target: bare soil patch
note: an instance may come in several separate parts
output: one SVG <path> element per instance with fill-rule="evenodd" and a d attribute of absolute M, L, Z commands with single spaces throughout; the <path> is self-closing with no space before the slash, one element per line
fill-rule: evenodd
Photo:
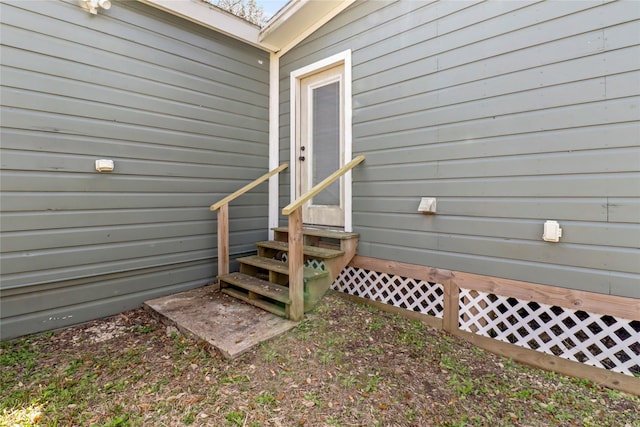
<path fill-rule="evenodd" d="M 53 333 L 40 334 L 2 343 L 0 355 L 0 425 L 87 426 L 480 426 L 640 426 L 640 401 L 638 397 L 601 387 L 590 382 L 524 367 L 425 325 L 347 301 L 331 292 L 308 318 L 295 329 L 257 347 L 234 361 L 226 361 L 203 345 L 178 334 L 141 309 Z"/>

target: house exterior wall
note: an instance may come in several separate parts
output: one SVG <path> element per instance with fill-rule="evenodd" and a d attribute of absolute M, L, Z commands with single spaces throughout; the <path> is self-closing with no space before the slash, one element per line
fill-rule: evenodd
<path fill-rule="evenodd" d="M 216 218 L 208 206 L 268 171 L 268 54 L 137 2 L 114 2 L 110 10 L 91 15 L 76 1 L 4 1 L 1 6 L 2 34 L 1 239 L 1 290 L 0 309 L 2 338 L 64 326 L 120 312 L 140 305 L 145 299 L 206 284 L 216 275 Z M 253 241 L 266 238 L 268 197 L 265 184 L 230 206 L 231 255 L 251 250 Z M 115 160 L 115 170 L 110 173 L 96 173 L 93 161 L 103 158 Z"/>
<path fill-rule="evenodd" d="M 366 154 L 366 161 L 353 172 L 353 229 L 361 234 L 358 255 L 640 299 L 640 135 L 639 131 L 640 53 L 640 10 L 634 2 L 379 2 L 357 2 L 280 58 L 280 159 L 289 159 L 289 74 L 296 69 L 351 48 L 353 67 L 353 155 Z M 559 244 L 542 241 L 544 220 L 558 220 L 564 232 Z M 421 197 L 437 197 L 437 215 L 416 213 Z M 281 180 L 281 205 L 288 203 L 288 177 Z"/>

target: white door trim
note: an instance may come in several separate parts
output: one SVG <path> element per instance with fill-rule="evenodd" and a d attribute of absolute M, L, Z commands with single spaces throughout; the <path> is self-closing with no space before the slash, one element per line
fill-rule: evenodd
<path fill-rule="evenodd" d="M 298 131 L 297 118 L 300 113 L 300 82 L 303 78 L 332 67 L 340 65 L 344 65 L 344 163 L 350 162 L 352 155 L 352 82 L 351 59 L 351 50 L 346 50 L 291 72 L 290 77 L 290 168 L 290 200 L 295 201 L 295 180 L 297 175 L 296 164 L 296 150 L 294 149 Z M 352 232 L 352 187 L 351 171 L 344 176 L 344 204 L 345 218 L 344 225 L 345 231 Z"/>
<path fill-rule="evenodd" d="M 278 167 L 280 163 L 279 154 L 279 57 L 271 52 L 269 74 L 270 78 L 269 89 L 269 171 Z M 269 179 L 268 188 L 268 238 L 273 240 L 274 234 L 273 228 L 278 227 L 279 217 L 278 207 L 279 197 L 279 175 L 275 175 Z"/>

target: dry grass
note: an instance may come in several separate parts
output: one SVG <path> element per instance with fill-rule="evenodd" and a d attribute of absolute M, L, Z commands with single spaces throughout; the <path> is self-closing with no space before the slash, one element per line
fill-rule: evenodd
<path fill-rule="evenodd" d="M 349 302 L 330 294 L 307 320 L 293 330 L 262 345 L 231 363 L 162 325 L 142 309 L 54 333 L 31 336 L 1 344 L 0 425 L 87 426 L 471 426 L 539 426 L 570 425 L 599 426 L 640 426 L 639 398 L 586 382 L 524 367 L 478 349 L 465 342 L 424 325 Z"/>

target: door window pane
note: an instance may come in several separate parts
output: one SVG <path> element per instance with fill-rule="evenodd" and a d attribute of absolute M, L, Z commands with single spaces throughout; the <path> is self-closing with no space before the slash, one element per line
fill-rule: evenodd
<path fill-rule="evenodd" d="M 339 168 L 340 164 L 340 105 L 340 82 L 335 82 L 324 86 L 313 89 L 313 151 L 312 155 L 313 163 L 313 186 L 317 184 Z M 337 180 L 313 199 L 312 204 L 317 205 L 340 205 L 340 180 Z"/>

